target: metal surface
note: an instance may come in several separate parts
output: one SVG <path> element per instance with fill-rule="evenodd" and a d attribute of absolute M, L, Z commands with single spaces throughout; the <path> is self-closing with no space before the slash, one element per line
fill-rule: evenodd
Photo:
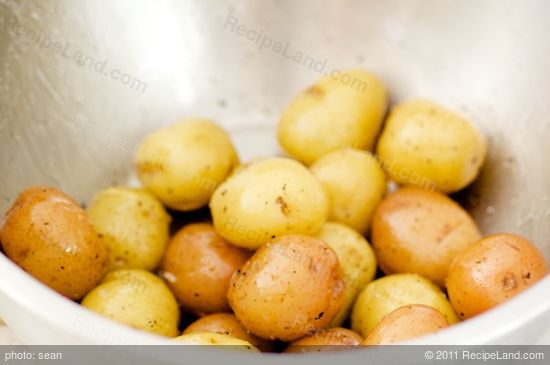
<path fill-rule="evenodd" d="M 546 158 L 550 155 L 550 21 L 550 1 L 451 0 L 329 1 L 168 1 L 122 0 L 108 1 L 0 1 L 0 212 L 5 211 L 20 190 L 32 184 L 54 185 L 84 202 L 99 188 L 131 179 L 131 157 L 137 141 L 150 131 L 186 116 L 204 116 L 218 121 L 232 133 L 243 158 L 279 153 L 273 130 L 282 109 L 294 94 L 333 68 L 364 67 L 378 73 L 388 86 L 393 102 L 413 97 L 426 97 L 463 112 L 477 124 L 489 138 L 489 157 L 480 179 L 461 197 L 479 222 L 484 232 L 511 231 L 532 238 L 550 260 L 550 168 Z M 298 52 L 315 60 L 321 72 L 290 58 Z M 281 42 L 286 52 L 275 51 L 274 42 Z"/>

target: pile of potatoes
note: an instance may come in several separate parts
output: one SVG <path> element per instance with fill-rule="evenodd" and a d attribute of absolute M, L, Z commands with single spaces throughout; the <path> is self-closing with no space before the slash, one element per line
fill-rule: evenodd
<path fill-rule="evenodd" d="M 241 163 L 227 133 L 213 122 L 201 119 L 186 120 L 148 135 L 137 148 L 134 165 L 142 187 L 111 187 L 97 193 L 86 210 L 65 194 L 53 188 L 33 187 L 22 192 L 6 215 L 0 234 L 3 252 L 19 266 L 51 288 L 91 310 L 132 327 L 172 338 L 182 344 L 233 345 L 249 350 L 300 352 L 370 345 L 395 343 L 435 332 L 493 308 L 537 282 L 548 273 L 548 265 L 534 244 L 514 234 L 496 234 L 483 237 L 471 216 L 446 194 L 461 190 L 475 180 L 485 159 L 486 143 L 479 131 L 465 117 L 427 100 L 406 101 L 393 107 L 384 122 L 389 97 L 380 79 L 365 71 L 353 70 L 346 73 L 365 88 L 355 88 L 329 76 L 298 95 L 283 112 L 278 127 L 278 139 L 287 156 Z M 176 212 L 193 212 L 208 206 L 211 218 L 175 227 L 172 218 Z"/>

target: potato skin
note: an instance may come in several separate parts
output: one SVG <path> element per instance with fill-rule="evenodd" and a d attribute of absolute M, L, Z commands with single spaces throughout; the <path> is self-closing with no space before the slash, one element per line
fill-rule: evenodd
<path fill-rule="evenodd" d="M 433 281 L 441 287 L 445 286 L 445 279 L 452 260 L 469 246 L 481 238 L 477 225 L 467 212 L 458 204 L 443 194 L 412 187 L 401 189 L 385 198 L 377 208 L 374 215 L 371 232 L 372 243 L 382 271 L 387 274 L 396 273 L 417 273 Z"/>
<path fill-rule="evenodd" d="M 351 346 L 356 346 L 360 345 L 363 339 L 360 335 L 348 329 L 340 327 L 336 327 L 325 330 L 319 330 L 312 334 L 301 338 L 293 342 L 283 351 L 287 353 L 304 352 L 312 352 L 337 351 L 341 347 L 345 349 Z"/>
<path fill-rule="evenodd" d="M 397 343 L 414 338 L 434 333 L 448 326 L 448 323 L 444 315 L 432 307 L 417 304 L 400 307 L 385 316 L 381 320 L 372 330 L 362 343 L 361 345 L 367 346 L 374 345 L 385 345 Z"/>
<path fill-rule="evenodd" d="M 350 149 L 343 149 L 326 154 L 315 162 L 310 168 L 312 172 L 321 182 L 329 197 L 331 204 L 329 220 L 347 225 L 362 234 L 366 234 L 369 227 L 374 210 L 383 197 L 386 190 L 386 180 L 384 172 L 376 159 L 369 152 Z"/>
<path fill-rule="evenodd" d="M 195 333 L 183 334 L 173 339 L 174 342 L 179 342 L 183 345 L 195 345 L 218 346 L 231 346 L 236 349 L 259 352 L 257 348 L 248 342 L 244 340 L 228 335 L 224 334 L 205 332 L 193 332 Z"/>
<path fill-rule="evenodd" d="M 169 227 L 171 219 L 160 202 L 150 193 L 142 189 L 117 187 L 105 189 L 97 194 L 87 210 L 89 217 L 101 240 L 107 249 L 109 257 L 109 270 L 124 268 L 141 269 L 151 271 L 158 266 L 169 238 Z"/>
<path fill-rule="evenodd" d="M 393 180 L 399 184 L 416 186 L 429 190 L 436 190 L 446 193 L 458 191 L 470 184 L 477 176 L 484 161 L 486 153 L 486 141 L 473 124 L 462 116 L 432 102 L 425 100 L 413 100 L 396 105 L 391 111 L 377 145 L 377 154 L 381 158 L 383 166 Z"/>
<path fill-rule="evenodd" d="M 386 109 L 387 101 L 387 92 L 381 81 L 375 75 L 363 70 L 349 70 L 344 72 L 351 81 L 347 84 L 343 78 L 324 77 L 311 87 L 298 95 L 283 112 L 278 127 L 278 140 L 283 149 L 291 156 L 305 164 L 309 165 L 322 156 L 330 152 L 346 147 L 351 147 L 364 150 L 372 149 L 375 139 L 379 132 Z"/>
<path fill-rule="evenodd" d="M 430 281 L 416 274 L 392 274 L 376 280 L 368 284 L 359 295 L 357 298 L 352 311 L 351 320 L 352 329 L 364 337 L 368 335 L 384 316 L 401 306 L 413 304 L 423 304 L 435 308 L 445 316 L 449 324 L 453 324 L 458 322 L 458 318 L 444 293 L 434 284 Z"/>
<path fill-rule="evenodd" d="M 345 286 L 344 303 L 341 310 L 331 323 L 330 326 L 334 327 L 341 326 L 348 316 L 354 301 L 361 289 L 375 277 L 377 265 L 376 258 L 373 250 L 367 240 L 354 230 L 342 224 L 330 222 L 325 223 L 316 237 L 322 240 L 334 250 L 339 260 Z"/>
<path fill-rule="evenodd" d="M 9 258 L 30 274 L 59 293 L 73 300 L 78 300 L 95 287 L 104 274 L 107 263 L 107 252 L 92 226 L 84 210 L 72 199 L 57 189 L 37 186 L 27 189 L 20 194 L 6 215 L 0 234 L 0 239 L 4 251 Z"/>
<path fill-rule="evenodd" d="M 270 341 L 256 336 L 249 331 L 245 329 L 237 319 L 235 315 L 231 313 L 216 313 L 201 317 L 187 327 L 183 330 L 183 335 L 192 333 L 201 332 L 224 334 L 246 341 L 264 351 L 273 350 L 273 343 Z"/>
<path fill-rule="evenodd" d="M 135 328 L 169 337 L 178 336 L 179 309 L 176 300 L 162 279 L 147 271 L 135 269 L 124 269 L 110 272 L 105 277 L 102 283 L 90 292 L 83 300 L 81 304 L 85 307 L 109 318 Z"/>
<path fill-rule="evenodd" d="M 139 179 L 145 188 L 149 190 L 165 205 L 175 210 L 186 211 L 197 209 L 206 205 L 217 186 L 228 177 L 232 170 L 238 163 L 238 156 L 227 133 L 213 122 L 202 119 L 188 119 L 157 131 L 148 136 L 141 142 L 135 157 L 135 163 Z"/>
<path fill-rule="evenodd" d="M 186 311 L 199 315 L 228 311 L 230 310 L 227 298 L 227 292 L 232 274 L 246 262 L 251 255 L 249 251 L 229 244 L 216 232 L 212 225 L 204 223 L 188 225 L 179 230 L 169 243 L 164 256 L 162 267 L 162 275 L 178 300 Z"/>
<path fill-rule="evenodd" d="M 326 327 L 334 318 L 342 307 L 344 296 L 344 288 L 337 256 L 329 246 L 320 240 L 305 235 L 289 235 L 279 237 L 261 247 L 244 266 L 233 275 L 228 295 L 230 304 L 241 324 L 256 335 L 267 339 L 289 341 L 295 340 L 318 329 Z"/>
<path fill-rule="evenodd" d="M 450 267 L 447 283 L 448 292 L 451 303 L 461 318 L 466 319 L 473 317 L 506 301 L 534 284 L 549 273 L 549 268 L 542 254 L 533 243 L 522 237 L 512 234 L 494 234 L 486 237 L 472 245 L 457 258 Z"/>
<path fill-rule="evenodd" d="M 234 245 L 250 249 L 256 249 L 273 238 L 287 234 L 315 234 L 326 220 L 328 216 L 329 204 L 327 196 L 320 183 L 310 171 L 298 162 L 285 158 L 270 158 L 242 167 L 223 183 L 218 188 L 214 193 L 210 205 L 214 225 L 219 234 Z"/>

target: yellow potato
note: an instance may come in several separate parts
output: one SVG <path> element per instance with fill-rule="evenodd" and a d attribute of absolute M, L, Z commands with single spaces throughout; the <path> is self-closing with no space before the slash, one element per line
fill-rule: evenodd
<path fill-rule="evenodd" d="M 511 234 L 495 234 L 486 237 L 472 245 L 456 258 L 449 270 L 449 274 L 446 281 L 450 300 L 454 308 L 461 318 L 466 319 L 474 316 L 492 308 L 506 301 L 534 284 L 548 274 L 549 268 L 542 254 L 533 243 L 522 237 Z"/>
<path fill-rule="evenodd" d="M 179 310 L 176 300 L 162 279 L 147 271 L 134 269 L 125 269 L 110 272 L 104 279 L 102 283 L 89 293 L 83 300 L 81 304 L 85 307 L 109 318 L 135 328 L 169 337 L 173 337 L 178 334 Z"/>
<path fill-rule="evenodd" d="M 231 336 L 248 342 L 257 347 L 263 351 L 268 351 L 273 350 L 273 342 L 256 336 L 249 331 L 245 329 L 237 319 L 235 315 L 231 313 L 216 313 L 201 317 L 184 329 L 182 335 L 199 332 L 205 332 L 223 334 Z"/>
<path fill-rule="evenodd" d="M 177 337 L 172 340 L 179 343 L 183 345 L 196 345 L 219 346 L 231 346 L 237 349 L 247 350 L 255 352 L 260 352 L 257 348 L 248 342 L 247 341 L 230 336 L 230 335 L 206 332 L 194 332 L 196 333 L 185 334 Z"/>
<path fill-rule="evenodd" d="M 201 119 L 190 119 L 157 131 L 145 138 L 141 143 L 135 157 L 135 163 L 139 179 L 145 188 L 149 190 L 167 206 L 173 209 L 183 211 L 193 210 L 207 205 L 213 192 L 220 183 L 226 179 L 238 163 L 238 157 L 227 133 L 213 122 Z"/>
<path fill-rule="evenodd" d="M 297 339 L 318 329 L 326 327 L 334 318 L 341 309 L 344 297 L 344 288 L 337 256 L 329 246 L 316 238 L 300 235 L 281 236 L 261 247 L 243 267 L 234 274 L 228 294 L 229 303 L 242 325 L 256 335 L 267 339 L 289 341 Z"/>
<path fill-rule="evenodd" d="M 351 346 L 359 346 L 363 340 L 358 334 L 348 329 L 339 327 L 336 327 L 325 330 L 319 330 L 312 334 L 301 338 L 293 342 L 283 351 L 289 353 L 300 352 L 314 352 L 335 351 L 347 349 Z"/>
<path fill-rule="evenodd" d="M 480 234 L 475 222 L 462 207 L 442 193 L 432 192 L 417 188 L 410 187 L 401 189 L 385 198 L 376 210 L 371 229 L 372 242 L 380 267 L 385 274 L 405 272 L 419 274 L 433 281 L 441 287 L 445 286 L 445 279 L 452 260 L 469 246 L 481 238 Z"/>
<path fill-rule="evenodd" d="M 227 299 L 227 292 L 233 273 L 243 265 L 251 255 L 249 251 L 229 244 L 218 234 L 210 224 L 188 224 L 178 231 L 169 244 L 164 257 L 162 266 L 163 276 L 174 294 L 185 310 L 200 315 L 225 311 L 229 311 L 229 305 Z"/>
<path fill-rule="evenodd" d="M 329 76 L 323 78 L 314 85 L 297 96 L 283 112 L 278 127 L 278 140 L 285 151 L 290 155 L 303 163 L 308 165 L 327 153 L 346 147 L 369 150 L 373 147 L 375 139 L 379 132 L 386 109 L 387 99 L 387 92 L 384 86 L 377 77 L 363 70 L 349 70 L 339 75 L 339 77 Z"/>
<path fill-rule="evenodd" d="M 142 189 L 126 188 L 119 187 L 103 190 L 95 196 L 88 210 L 89 217 L 101 240 L 107 248 L 110 262 L 110 270 L 123 268 L 153 270 L 158 266 L 169 238 L 170 217 L 162 205 L 152 194 Z"/>
<path fill-rule="evenodd" d="M 7 213 L 0 231 L 0 239 L 4 253 L 19 266 L 46 285 L 63 295 L 77 301 L 97 285 L 103 276 L 108 262 L 107 252 L 92 226 L 84 210 L 72 199 L 56 189 L 44 187 L 33 187 L 22 192 Z"/>
<path fill-rule="evenodd" d="M 400 307 L 385 316 L 381 320 L 372 330 L 362 343 L 363 346 L 378 345 L 385 345 L 397 343 L 414 338 L 435 333 L 443 328 L 448 327 L 448 323 L 444 315 L 432 307 L 417 304 Z"/>
<path fill-rule="evenodd" d="M 313 176 L 309 170 L 297 162 L 286 158 L 269 158 L 243 167 L 217 188 L 213 196 L 210 205 L 214 225 L 219 234 L 234 245 L 250 249 L 256 249 L 269 240 L 285 234 L 315 234 L 326 220 L 328 215 L 329 204 L 327 196 L 318 180 Z"/>
<path fill-rule="evenodd" d="M 314 163 L 311 167 L 311 171 L 321 182 L 329 197 L 331 204 L 329 220 L 345 224 L 363 234 L 367 233 L 374 210 L 386 191 L 386 180 L 384 172 L 377 161 L 369 152 L 350 149 L 343 149 L 326 154 Z"/>
<path fill-rule="evenodd" d="M 383 166 L 393 180 L 399 184 L 416 186 L 429 190 L 438 190 L 445 193 L 455 192 L 470 184 L 477 176 L 484 161 L 486 153 L 486 141 L 477 129 L 464 117 L 434 103 L 426 100 L 415 100 L 400 104 L 393 108 L 377 145 L 377 152 L 382 161 Z"/>
<path fill-rule="evenodd" d="M 458 318 L 444 293 L 434 284 L 428 280 L 416 274 L 393 274 L 376 280 L 368 284 L 358 296 L 353 308 L 351 318 L 352 329 L 364 337 L 366 337 L 385 315 L 402 306 L 413 304 L 423 304 L 435 308 L 445 316 L 449 324 L 453 324 L 458 322 Z"/>
<path fill-rule="evenodd" d="M 373 280 L 376 273 L 376 259 L 373 250 L 365 238 L 351 228 L 338 223 L 327 222 L 323 226 L 317 236 L 331 247 L 335 252 L 339 260 L 345 286 L 345 294 L 343 307 L 339 313 L 334 319 L 331 324 L 332 327 L 340 326 L 348 316 L 351 308 L 359 291 L 368 283 Z"/>

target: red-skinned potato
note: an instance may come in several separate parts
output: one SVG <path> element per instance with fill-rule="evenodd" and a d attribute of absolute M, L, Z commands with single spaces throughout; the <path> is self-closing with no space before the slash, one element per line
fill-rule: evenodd
<path fill-rule="evenodd" d="M 33 187 L 22 192 L 5 216 L 5 220 L 0 232 L 0 239 L 4 251 L 11 260 L 33 276 L 61 294 L 71 299 L 78 300 L 97 285 L 102 278 L 108 262 L 106 249 L 100 241 L 85 212 L 74 200 L 56 189 L 45 187 Z"/>
<path fill-rule="evenodd" d="M 299 235 L 290 235 L 277 238 L 261 247 L 243 267 L 234 274 L 228 294 L 230 304 L 240 322 L 249 330 L 260 337 L 276 340 L 291 341 L 328 325 L 342 308 L 344 297 L 344 285 L 337 256 L 331 248 L 321 240 L 309 236 Z"/>
<path fill-rule="evenodd" d="M 496 306 L 506 301 L 534 284 L 549 273 L 549 268 L 542 254 L 533 243 L 522 237 L 511 234 L 496 234 L 485 237 L 471 246 L 456 259 L 451 266 L 446 282 L 450 301 L 458 315 L 464 319 L 472 317 Z"/>

